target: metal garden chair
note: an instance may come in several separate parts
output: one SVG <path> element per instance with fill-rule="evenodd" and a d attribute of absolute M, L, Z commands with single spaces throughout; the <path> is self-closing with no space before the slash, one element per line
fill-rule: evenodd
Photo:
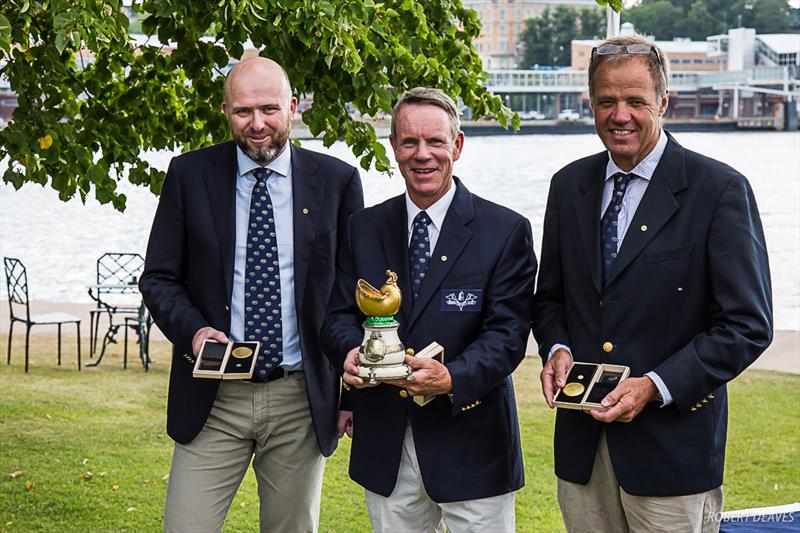
<path fill-rule="evenodd" d="M 26 268 L 20 260 L 15 258 L 4 257 L 4 264 L 8 294 L 10 325 L 8 339 L 8 346 L 7 365 L 11 360 L 11 348 L 14 323 L 19 322 L 26 324 L 25 351 L 25 372 L 28 372 L 29 364 L 29 343 L 30 331 L 33 325 L 48 324 L 56 324 L 58 328 L 58 365 L 61 365 L 61 328 L 64 323 L 75 323 L 77 328 L 77 358 L 78 370 L 81 370 L 80 327 L 81 319 L 66 313 L 54 313 L 31 315 L 30 308 Z M 24 306 L 24 315 L 18 313 Z"/>
<path fill-rule="evenodd" d="M 151 360 L 149 356 L 149 345 L 150 331 L 153 321 L 143 303 L 140 307 L 138 315 L 133 317 L 125 317 L 125 323 L 123 361 L 123 368 L 127 369 L 128 349 L 128 330 L 131 329 L 136 333 L 136 339 L 139 346 L 139 357 L 145 371 L 148 371 Z"/>
<path fill-rule="evenodd" d="M 96 268 L 96 284 L 89 292 L 90 296 L 97 302 L 96 308 L 90 311 L 90 355 L 94 355 L 97 349 L 99 330 L 100 315 L 107 314 L 109 321 L 109 334 L 103 344 L 104 350 L 108 342 L 116 342 L 114 337 L 120 324 L 114 325 L 113 314 L 138 316 L 140 311 L 138 303 L 132 303 L 129 296 L 121 298 L 121 295 L 138 294 L 137 282 L 144 266 L 144 259 L 139 253 L 124 253 L 106 252 L 98 258 Z"/>

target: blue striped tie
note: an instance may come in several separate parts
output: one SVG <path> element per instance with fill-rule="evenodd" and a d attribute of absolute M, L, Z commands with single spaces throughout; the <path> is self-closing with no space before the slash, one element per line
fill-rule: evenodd
<path fill-rule="evenodd" d="M 604 283 L 608 283 L 618 251 L 618 218 L 623 202 L 628 183 L 635 176 L 631 174 L 618 173 L 613 176 L 614 182 L 614 188 L 611 200 L 601 220 L 602 268 Z"/>

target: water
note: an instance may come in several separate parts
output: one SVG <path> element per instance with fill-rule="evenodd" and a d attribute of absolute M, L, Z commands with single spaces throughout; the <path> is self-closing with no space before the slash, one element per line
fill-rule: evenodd
<path fill-rule="evenodd" d="M 91 303 L 85 287 L 94 281 L 96 257 L 107 251 L 144 253 L 157 200 L 148 190 L 123 183 L 119 187 L 129 197 L 124 215 L 91 199 L 84 206 L 78 199 L 62 204 L 54 191 L 35 185 L 27 185 L 17 192 L 7 184 L 0 185 L 0 255 L 20 258 L 27 265 L 31 297 L 35 300 Z M 760 209 L 770 255 L 777 329 L 800 330 L 800 132 L 732 132 L 728 133 L 684 133 L 677 135 L 678 141 L 686 147 L 731 164 L 749 178 Z M 541 229 L 550 178 L 554 172 L 574 159 L 600 151 L 603 147 L 595 135 L 539 135 L 484 137 L 468 137 L 460 160 L 456 163 L 455 170 L 472 192 L 522 213 L 532 221 L 536 250 L 541 242 Z M 367 206 L 403 192 L 403 182 L 398 172 L 391 178 L 374 171 L 362 172 Z M 303 147 L 330 153 L 355 165 L 356 159 L 341 142 L 326 150 L 318 141 L 306 141 Z M 159 168 L 166 169 L 172 153 L 150 153 L 147 159 Z M 6 298 L 6 288 L 3 282 L 0 297 Z"/>

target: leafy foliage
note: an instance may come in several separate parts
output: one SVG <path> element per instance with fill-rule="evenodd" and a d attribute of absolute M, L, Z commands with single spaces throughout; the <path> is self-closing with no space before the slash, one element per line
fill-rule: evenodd
<path fill-rule="evenodd" d="M 705 40 L 706 36 L 724 33 L 729 29 L 742 26 L 756 29 L 757 33 L 777 33 L 786 32 L 792 29 L 791 15 L 792 9 L 786 0 L 642 0 L 638 4 L 622 12 L 622 19 L 633 23 L 638 32 L 652 35 L 661 40 L 670 40 L 676 37 L 686 37 L 696 40 Z"/>
<path fill-rule="evenodd" d="M 595 0 L 598 5 L 605 6 L 609 6 L 615 11 L 619 13 L 623 7 L 623 0 Z"/>
<path fill-rule="evenodd" d="M 461 0 L 367 0 L 340 2 L 321 0 L 220 0 L 216 2 L 187 2 L 183 0 L 138 0 L 132 8 L 142 15 L 141 28 L 151 38 L 137 44 L 128 33 L 129 21 L 119 0 L 4 0 L 0 18 L 0 71 L 18 97 L 19 105 L 6 129 L 0 130 L 0 157 L 10 161 L 2 179 L 18 188 L 29 182 L 52 186 L 65 201 L 77 195 L 84 201 L 91 191 L 100 203 L 111 202 L 117 210 L 125 209 L 125 196 L 116 190 L 120 179 L 160 192 L 164 175 L 141 158 L 142 151 L 181 148 L 192 149 L 227 139 L 227 124 L 218 107 L 222 97 L 223 75 L 230 58 L 241 58 L 250 45 L 285 66 L 297 94 L 313 95 L 313 105 L 301 116 L 313 134 L 321 136 L 327 146 L 343 138 L 367 169 L 371 165 L 382 171 L 390 170 L 390 162 L 370 123 L 351 117 L 349 105 L 368 117 L 388 113 L 401 90 L 420 85 L 435 86 L 460 99 L 478 116 L 495 114 L 502 126 L 517 126 L 520 119 L 484 88 L 481 61 L 471 41 L 481 32 L 476 12 L 462 8 Z"/>
<path fill-rule="evenodd" d="M 606 28 L 606 18 L 605 11 L 596 9 L 577 9 L 559 5 L 555 10 L 545 9 L 539 17 L 528 19 L 521 38 L 525 46 L 525 53 L 523 57 L 523 69 L 535 65 L 568 65 L 571 61 L 571 40 L 576 39 L 588 39 L 604 37 Z"/>

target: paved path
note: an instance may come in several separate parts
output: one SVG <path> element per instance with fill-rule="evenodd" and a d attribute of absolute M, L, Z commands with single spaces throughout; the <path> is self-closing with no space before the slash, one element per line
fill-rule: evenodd
<path fill-rule="evenodd" d="M 767 350 L 751 367 L 755 368 L 800 373 L 800 331 L 777 331 L 773 343 Z M 32 313 L 66 312 L 82 318 L 81 328 L 83 337 L 88 339 L 89 331 L 89 312 L 94 306 L 88 303 L 82 304 L 39 302 L 32 302 L 31 307 Z M 0 300 L 0 332 L 7 333 L 9 325 L 9 310 L 7 300 Z M 31 334 L 56 335 L 56 326 L 36 326 L 31 330 Z M 167 340 L 154 325 L 151 334 L 152 340 Z M 536 346 L 532 339 L 528 341 L 528 354 L 536 354 Z M 63 328 L 64 337 L 74 337 L 74 328 Z M 15 329 L 15 337 L 25 330 L 16 324 Z M 106 320 L 102 319 L 101 331 Z"/>
<path fill-rule="evenodd" d="M 776 331 L 773 342 L 770 346 L 750 367 L 753 368 L 782 371 L 785 372 L 800 373 L 800 332 L 784 330 L 782 331 Z M 529 338 L 527 351 L 528 355 L 537 353 L 537 348 L 532 338 Z"/>
<path fill-rule="evenodd" d="M 89 311 L 96 307 L 92 304 L 59 303 L 43 302 L 31 302 L 31 314 L 40 314 L 56 312 L 61 312 L 71 314 L 81 319 L 81 336 L 88 341 L 89 333 Z M 9 306 L 7 300 L 0 300 L 0 332 L 7 333 L 9 328 Z M 41 325 L 31 328 L 31 335 L 50 335 L 54 336 L 58 333 L 56 326 Z M 62 326 L 62 335 L 68 338 L 75 338 L 75 326 Z M 162 341 L 166 339 L 161 331 L 154 325 L 151 330 L 151 339 Z M 20 334 L 24 335 L 24 327 L 18 322 L 14 327 L 14 337 Z M 101 317 L 100 324 L 101 335 L 105 333 L 104 327 L 107 327 L 107 317 Z M 119 330 L 118 338 L 122 340 L 122 330 Z M 24 307 L 18 306 L 21 310 L 24 314 Z"/>

